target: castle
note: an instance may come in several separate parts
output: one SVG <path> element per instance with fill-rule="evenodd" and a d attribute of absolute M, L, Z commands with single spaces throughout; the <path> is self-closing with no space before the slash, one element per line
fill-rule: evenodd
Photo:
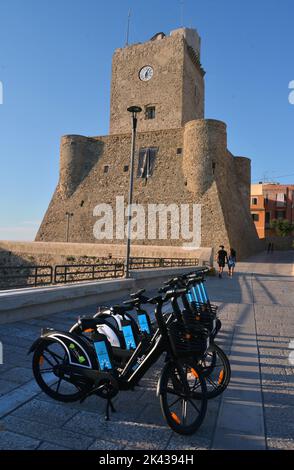
<path fill-rule="evenodd" d="M 139 204 L 201 204 L 201 246 L 218 249 L 220 244 L 235 248 L 240 257 L 245 257 L 259 249 L 259 242 L 249 209 L 250 199 L 251 159 L 232 155 L 227 148 L 227 137 L 226 124 L 220 121 L 204 118 L 204 73 L 200 57 L 201 39 L 195 29 L 181 28 L 171 32 L 168 36 L 159 32 L 149 41 L 120 48 L 114 52 L 112 66 L 110 134 L 106 136 L 92 137 L 70 135 L 62 136 L 60 154 L 60 175 L 58 184 L 36 237 L 37 241 L 65 241 L 66 225 L 66 213 L 72 214 L 70 241 L 80 243 L 124 243 L 124 240 L 96 240 L 92 231 L 96 220 L 93 211 L 95 206 L 102 203 L 115 205 L 116 197 L 121 195 L 127 202 L 129 186 L 131 135 L 131 120 L 127 108 L 133 105 L 139 105 L 143 110 L 138 116 L 138 131 L 136 145 L 134 192 L 133 202 Z M 135 245 L 165 245 L 181 247 L 184 239 L 180 238 L 134 240 Z"/>

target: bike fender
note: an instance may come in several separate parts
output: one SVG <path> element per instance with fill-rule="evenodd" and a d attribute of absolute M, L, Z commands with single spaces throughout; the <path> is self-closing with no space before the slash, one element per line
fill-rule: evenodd
<path fill-rule="evenodd" d="M 46 341 L 50 341 L 50 339 L 54 339 L 56 341 L 61 343 L 67 353 L 69 359 L 69 363 L 73 365 L 77 365 L 81 367 L 92 369 L 98 369 L 98 361 L 96 356 L 95 351 L 90 341 L 86 338 L 82 336 L 72 333 L 54 330 L 43 330 L 40 337 L 35 341 L 31 347 L 29 353 L 34 351 L 42 342 Z"/>
<path fill-rule="evenodd" d="M 42 328 L 40 337 L 35 340 L 29 350 L 27 354 L 29 355 L 30 354 L 36 350 L 38 346 L 42 343 L 49 334 L 55 330 L 49 329 L 43 329 Z"/>
<path fill-rule="evenodd" d="M 39 345 L 40 344 L 41 344 L 44 339 L 41 337 L 38 338 L 38 339 L 34 341 L 27 354 L 29 355 L 30 354 L 36 350 Z"/>

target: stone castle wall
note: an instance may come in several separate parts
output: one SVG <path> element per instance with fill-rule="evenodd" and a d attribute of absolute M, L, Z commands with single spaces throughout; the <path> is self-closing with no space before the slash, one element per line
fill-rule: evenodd
<path fill-rule="evenodd" d="M 201 246 L 217 248 L 221 243 L 228 247 L 233 246 L 242 258 L 261 248 L 247 205 L 246 195 L 249 190 L 250 180 L 250 161 L 242 157 L 234 158 L 227 149 L 226 125 L 220 121 L 199 119 L 188 123 L 183 127 L 170 130 L 138 133 L 137 148 L 154 146 L 159 148 L 153 175 L 146 181 L 140 178 L 134 178 L 134 202 L 146 205 L 150 203 L 177 204 L 190 204 L 197 203 L 202 205 L 202 235 Z M 123 196 L 127 204 L 129 177 L 128 164 L 129 166 L 131 138 L 130 133 L 100 137 L 64 136 L 61 143 L 60 170 L 60 180 L 36 238 L 39 241 L 65 241 L 66 227 L 66 211 L 74 213 L 70 226 L 70 242 L 124 244 L 124 240 L 95 240 L 93 233 L 94 224 L 97 219 L 93 215 L 93 209 L 98 204 L 104 203 L 114 205 L 117 196 Z M 134 240 L 135 245 L 159 245 L 182 246 L 185 241 L 181 238 L 169 240 Z"/>
<path fill-rule="evenodd" d="M 238 257 L 245 257 L 261 248 L 249 209 L 250 179 L 250 160 L 244 157 L 235 157 L 228 151 L 226 125 L 220 121 L 204 119 L 204 71 L 200 62 L 200 37 L 195 29 L 181 28 L 171 32 L 169 36 L 159 33 L 145 43 L 131 45 L 115 51 L 112 64 L 110 135 L 98 137 L 87 137 L 75 135 L 64 136 L 61 141 L 59 182 L 35 240 L 50 242 L 65 242 L 67 230 L 67 213 L 73 213 L 70 223 L 69 240 L 74 243 L 94 243 L 105 244 L 105 250 L 109 250 L 109 244 L 115 246 L 126 243 L 125 234 L 117 232 L 120 220 L 126 223 L 123 205 L 116 210 L 117 197 L 124 198 L 125 206 L 128 200 L 131 135 L 131 118 L 127 108 L 132 105 L 140 106 L 144 112 L 138 113 L 138 129 L 133 202 L 144 206 L 147 221 L 147 209 L 149 204 L 178 205 L 185 204 L 190 206 L 190 231 L 192 227 L 192 204 L 200 204 L 202 209 L 201 222 L 201 246 L 217 249 L 220 244 L 237 249 Z M 184 246 L 188 242 L 182 234 L 173 238 L 174 219 L 167 213 L 169 228 L 166 238 L 148 237 L 147 231 L 133 242 L 133 246 L 161 246 L 170 249 Z M 100 204 L 109 204 L 114 211 L 113 238 L 97 239 L 92 232 L 97 225 L 98 215 L 93 209 Z M 157 147 L 158 151 L 152 176 L 147 180 L 136 177 L 138 165 L 138 148 Z M 153 75 L 149 81 L 140 80 L 139 71 L 146 65 L 153 67 Z M 145 111 L 147 106 L 155 106 L 155 116 L 148 120 Z"/>

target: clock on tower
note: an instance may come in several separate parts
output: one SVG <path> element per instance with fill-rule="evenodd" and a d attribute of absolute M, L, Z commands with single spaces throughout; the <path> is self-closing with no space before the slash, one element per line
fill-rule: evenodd
<path fill-rule="evenodd" d="M 116 50 L 113 57 L 112 70 L 111 101 L 110 134 L 128 133 L 130 129 L 129 117 L 125 110 L 130 106 L 139 105 L 145 111 L 138 116 L 140 132 L 147 131 L 177 128 L 181 127 L 188 121 L 204 117 L 204 72 L 200 63 L 200 38 L 194 29 L 182 28 L 171 32 L 169 36 L 160 33 L 154 36 L 151 40 L 141 44 L 136 44 Z"/>

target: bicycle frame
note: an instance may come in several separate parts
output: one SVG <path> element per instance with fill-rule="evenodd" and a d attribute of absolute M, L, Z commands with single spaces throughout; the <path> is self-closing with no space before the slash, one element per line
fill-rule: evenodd
<path fill-rule="evenodd" d="M 172 313 L 166 322 L 163 320 L 162 309 L 163 302 L 158 300 L 155 310 L 155 317 L 157 321 L 158 327 L 151 340 L 146 337 L 140 343 L 118 378 L 119 385 L 124 389 L 130 389 L 137 385 L 140 380 L 150 368 L 159 358 L 165 351 L 169 357 L 173 357 L 173 353 L 168 340 L 167 329 L 167 325 L 172 317 Z M 140 354 L 144 346 L 144 341 L 148 342 L 148 347 L 143 359 L 140 360 Z M 171 300 L 173 304 L 173 299 L 171 299 Z"/>

